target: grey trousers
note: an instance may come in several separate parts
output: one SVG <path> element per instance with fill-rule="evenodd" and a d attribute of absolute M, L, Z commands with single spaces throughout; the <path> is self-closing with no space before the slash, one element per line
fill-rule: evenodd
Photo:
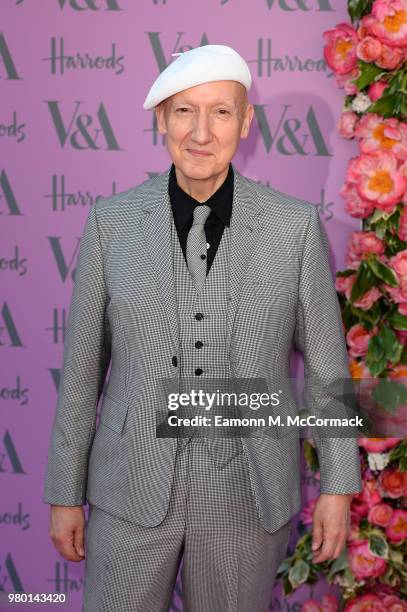
<path fill-rule="evenodd" d="M 277 566 L 285 556 L 291 529 L 291 520 L 271 535 L 260 524 L 250 484 L 245 454 L 241 453 L 219 471 L 214 464 L 202 437 L 193 437 L 185 447 L 177 451 L 173 485 L 168 512 L 161 524 L 155 527 L 140 526 L 109 514 L 91 504 L 85 531 L 85 571 L 83 612 L 166 612 L 171 605 L 172 593 L 182 558 L 181 579 L 184 612 L 266 612 L 269 608 Z"/>

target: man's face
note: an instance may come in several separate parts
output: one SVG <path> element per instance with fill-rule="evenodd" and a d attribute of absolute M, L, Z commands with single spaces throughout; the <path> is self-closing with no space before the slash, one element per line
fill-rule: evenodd
<path fill-rule="evenodd" d="M 156 107 L 157 124 L 160 134 L 166 134 L 167 147 L 175 167 L 190 179 L 206 179 L 219 174 L 227 168 L 235 153 L 240 139 L 247 137 L 254 110 L 252 105 L 247 102 L 246 90 L 240 82 L 223 80 L 198 85 L 182 91 L 168 98 Z"/>

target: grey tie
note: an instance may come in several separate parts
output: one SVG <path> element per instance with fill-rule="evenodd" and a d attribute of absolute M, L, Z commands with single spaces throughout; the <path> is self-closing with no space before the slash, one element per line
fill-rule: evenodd
<path fill-rule="evenodd" d="M 187 265 L 191 275 L 194 284 L 197 291 L 201 290 L 205 282 L 207 269 L 206 252 L 206 238 L 204 229 L 204 225 L 212 209 L 207 205 L 202 205 L 195 205 L 193 213 L 193 224 L 188 234 L 187 240 L 186 253 Z"/>

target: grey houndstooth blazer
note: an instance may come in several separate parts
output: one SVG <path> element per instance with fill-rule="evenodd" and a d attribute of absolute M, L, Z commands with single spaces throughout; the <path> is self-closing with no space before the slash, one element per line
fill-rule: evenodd
<path fill-rule="evenodd" d="M 171 256 L 168 170 L 129 190 L 97 201 L 90 209 L 81 241 L 66 335 L 61 380 L 49 449 L 43 502 L 61 505 L 81 505 L 88 501 L 113 514 L 143 526 L 156 526 L 164 519 L 170 497 L 177 442 L 175 438 L 156 438 L 155 414 L 161 398 L 157 382 L 160 378 L 178 379 L 180 369 L 173 366 L 173 355 L 179 355 L 179 335 Z M 289 360 L 292 348 L 300 350 L 304 358 L 305 377 L 313 375 L 326 382 L 350 377 L 340 308 L 328 260 L 329 246 L 316 206 L 255 182 L 234 170 L 234 195 L 231 225 L 230 288 L 226 341 L 232 374 L 237 377 L 264 376 L 269 383 L 289 375 Z M 264 528 L 273 533 L 301 508 L 300 477 L 300 444 L 297 436 L 242 437 L 257 508 Z M 320 466 L 320 493 L 349 493 L 361 491 L 359 456 L 356 439 L 315 437 Z M 97 407 L 103 390 L 99 423 L 96 427 Z"/>

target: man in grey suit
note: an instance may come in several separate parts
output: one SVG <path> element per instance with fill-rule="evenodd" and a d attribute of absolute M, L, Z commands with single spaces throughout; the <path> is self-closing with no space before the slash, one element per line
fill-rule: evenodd
<path fill-rule="evenodd" d="M 299 440 L 295 435 L 208 437 L 203 427 L 193 427 L 185 436 L 157 435 L 157 414 L 163 415 L 162 381 L 171 381 L 175 389 L 185 389 L 191 379 L 198 385 L 209 379 L 264 379 L 268 383 L 289 377 L 289 359 L 293 346 L 304 354 L 305 377 L 318 379 L 322 386 L 349 377 L 341 314 L 328 260 L 328 241 L 315 206 L 262 185 L 240 174 L 231 162 L 241 138 L 247 138 L 255 109 L 246 96 L 252 82 L 248 65 L 232 48 L 221 45 L 209 45 L 180 54 L 158 77 L 144 103 L 144 109 L 155 109 L 158 130 L 165 135 L 172 168 L 134 188 L 96 202 L 89 212 L 81 243 L 65 342 L 63 367 L 48 457 L 44 502 L 51 504 L 50 535 L 57 550 L 68 560 L 85 562 L 84 611 L 167 611 L 181 559 L 184 609 L 190 612 L 257 612 L 268 610 L 276 569 L 286 552 L 292 517 L 301 507 Z M 338 557 L 346 541 L 351 495 L 362 490 L 356 439 L 315 436 L 320 466 L 320 495 L 313 516 L 314 562 Z M 98 426 L 96 408 L 104 390 Z M 314 410 L 324 409 L 316 393 Z M 82 505 L 89 503 L 88 522 Z"/>

